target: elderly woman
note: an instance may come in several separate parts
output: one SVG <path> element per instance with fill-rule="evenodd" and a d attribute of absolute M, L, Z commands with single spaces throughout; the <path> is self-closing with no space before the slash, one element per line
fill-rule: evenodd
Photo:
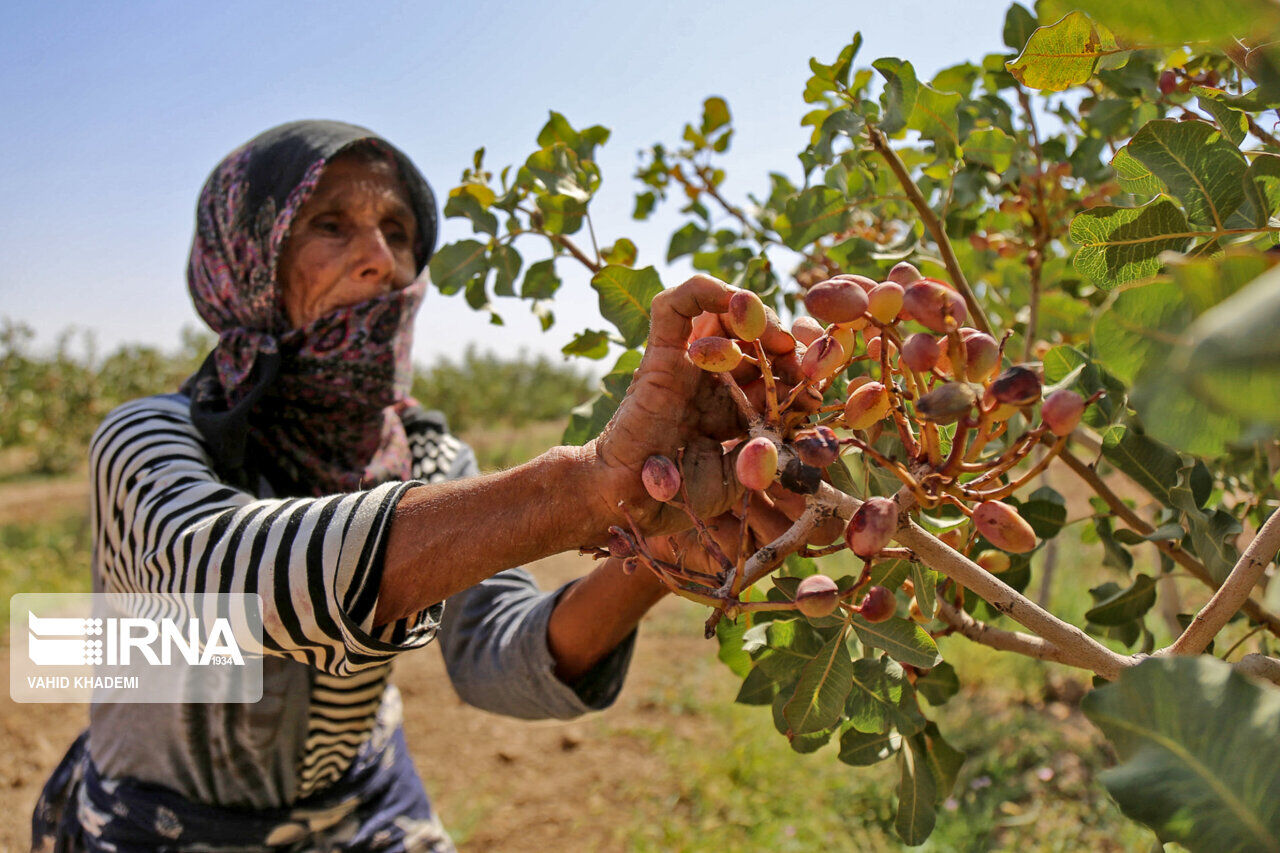
<path fill-rule="evenodd" d="M 520 717 L 568 717 L 612 703 L 627 668 L 635 626 L 663 589 L 645 573 L 625 574 L 614 559 L 554 593 L 541 593 L 516 565 L 603 539 L 626 512 L 650 535 L 677 530 L 682 522 L 644 493 L 638 471 L 648 455 L 686 447 L 686 478 L 705 515 L 723 510 L 733 498 L 718 438 L 735 426 L 736 416 L 684 354 L 694 316 L 725 310 L 732 288 L 701 276 L 654 299 L 649 347 L 626 400 L 602 435 L 583 448 L 555 448 L 517 469 L 480 476 L 472 452 L 406 396 L 413 319 L 426 288 L 423 272 L 436 240 L 436 207 L 428 183 L 401 152 L 361 127 L 312 120 L 275 127 L 230 155 L 210 175 L 199 201 L 187 282 L 198 312 L 220 336 L 212 354 L 179 393 L 135 401 L 110 414 L 92 441 L 94 588 L 99 591 L 258 593 L 264 604 L 264 696 L 258 704 L 94 705 L 90 723 L 48 782 L 33 817 L 34 846 L 42 850 L 451 850 L 406 752 L 397 691 L 387 681 L 395 655 L 440 639 L 451 679 L 461 696 L 479 707 Z"/>

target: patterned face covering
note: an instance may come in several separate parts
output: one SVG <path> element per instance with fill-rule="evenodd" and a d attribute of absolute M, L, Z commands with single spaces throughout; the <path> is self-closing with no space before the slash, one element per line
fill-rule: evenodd
<path fill-rule="evenodd" d="M 364 128 L 333 122 L 308 121 L 284 125 L 262 134 L 223 160 L 202 189 L 188 271 L 189 289 L 199 314 L 219 336 L 217 346 L 182 390 L 190 396 L 192 420 L 205 439 L 221 477 L 242 487 L 255 488 L 257 475 L 265 476 L 278 494 L 319 495 L 350 491 L 410 475 L 410 454 L 398 411 L 406 403 L 411 373 L 412 322 L 425 291 L 424 275 L 405 289 L 336 310 L 300 328 L 290 329 L 276 276 L 278 260 L 295 215 L 314 190 L 328 161 L 356 142 L 374 148 L 396 164 L 419 224 L 415 252 L 419 270 L 423 270 L 436 240 L 436 213 L 432 191 L 415 167 L 400 153 Z"/>

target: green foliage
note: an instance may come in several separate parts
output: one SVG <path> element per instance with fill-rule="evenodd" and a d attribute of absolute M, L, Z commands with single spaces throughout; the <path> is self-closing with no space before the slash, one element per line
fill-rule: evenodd
<path fill-rule="evenodd" d="M 68 471 L 87 461 L 86 450 L 90 437 L 106 414 L 123 403 L 142 396 L 172 392 L 199 367 L 213 340 L 207 333 L 183 329 L 181 350 L 170 354 L 148 346 L 122 345 L 102 359 L 96 356 L 92 335 L 84 334 L 78 347 L 71 331 L 60 334 L 50 354 L 33 351 L 34 331 L 22 324 L 0 319 L 0 418 L 0 450 L 12 450 L 23 456 L 18 471 L 40 474 L 54 474 Z"/>
<path fill-rule="evenodd" d="M 1252 850 L 1280 850 L 1280 803 L 1274 793 L 1280 786 L 1280 691 L 1256 685 L 1218 661 L 1207 658 L 1150 660 L 1124 673 L 1117 682 L 1087 695 L 1082 709 L 1108 735 L 1122 763 L 1101 778 L 1126 814 L 1155 829 L 1162 840 L 1181 843 L 1191 851 Z"/>
<path fill-rule="evenodd" d="M 501 425 L 518 426 L 560 419 L 591 395 L 592 380 L 586 373 L 570 365 L 555 362 L 545 356 L 531 357 L 523 351 L 513 359 L 469 346 L 458 360 L 442 356 L 430 366 L 417 368 L 410 393 L 424 406 L 444 413 L 453 432 L 464 434 L 473 430 Z"/>

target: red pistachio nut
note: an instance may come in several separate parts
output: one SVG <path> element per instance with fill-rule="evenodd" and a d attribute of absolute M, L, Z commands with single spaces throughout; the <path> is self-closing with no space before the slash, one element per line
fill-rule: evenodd
<path fill-rule="evenodd" d="M 872 586 L 868 590 L 858 608 L 859 615 L 868 622 L 877 623 L 886 621 L 895 615 L 897 602 L 892 591 L 882 586 Z"/>
<path fill-rule="evenodd" d="M 824 335 L 807 348 L 801 363 L 801 373 L 811 381 L 818 382 L 827 379 L 839 372 L 847 360 L 846 351 L 839 341 L 828 335 Z"/>
<path fill-rule="evenodd" d="M 916 402 L 916 411 L 919 416 L 932 422 L 944 425 L 957 422 L 971 410 L 977 401 L 977 396 L 973 386 L 967 383 L 950 382 L 939 386 L 919 398 Z"/>
<path fill-rule="evenodd" d="M 1042 420 L 1053 434 L 1060 437 L 1068 435 L 1075 429 L 1081 419 L 1085 406 L 1085 400 L 1080 394 L 1068 389 L 1059 389 L 1046 397 L 1041 407 Z"/>
<path fill-rule="evenodd" d="M 929 373 L 938 362 L 941 352 L 938 343 L 930 333 L 914 333 L 904 341 L 901 353 L 901 359 L 912 371 Z"/>
<path fill-rule="evenodd" d="M 798 341 L 807 347 L 823 335 L 824 331 L 823 326 L 810 316 L 800 316 L 793 322 L 791 333 Z"/>
<path fill-rule="evenodd" d="M 878 324 L 888 325 L 894 322 L 903 306 L 905 293 L 904 289 L 900 284 L 890 281 L 876 285 L 868 294 L 868 311 Z"/>
<path fill-rule="evenodd" d="M 866 311 L 868 302 L 866 291 L 857 283 L 842 279 L 829 279 L 816 285 L 807 292 L 804 298 L 806 308 L 810 315 L 823 324 L 838 323 L 847 323 L 861 318 Z"/>
<path fill-rule="evenodd" d="M 739 481 L 747 490 L 764 491 L 775 481 L 778 470 L 778 451 L 772 441 L 762 436 L 749 440 L 741 449 L 735 463 L 735 470 Z"/>
<path fill-rule="evenodd" d="M 967 313 L 963 297 L 940 282 L 930 279 L 922 279 L 906 288 L 904 299 L 904 308 L 912 318 L 934 332 L 944 333 L 957 328 L 963 323 Z"/>
<path fill-rule="evenodd" d="M 851 392 L 845 405 L 844 418 L 846 426 L 851 429 L 863 430 L 867 429 L 887 416 L 890 410 L 891 402 L 886 388 L 881 382 L 868 381 L 862 383 Z"/>
<path fill-rule="evenodd" d="M 819 426 L 802 430 L 795 435 L 793 442 L 796 452 L 805 464 L 818 468 L 824 468 L 833 463 L 839 456 L 840 447 L 838 438 L 832 429 L 825 426 Z"/>
<path fill-rule="evenodd" d="M 887 276 L 887 280 L 897 283 L 905 288 L 918 281 L 923 277 L 919 270 L 914 265 L 909 262 L 904 261 L 895 265 L 890 271 Z"/>
<path fill-rule="evenodd" d="M 732 371 L 741 362 L 743 354 L 736 342 L 723 337 L 711 336 L 697 339 L 691 342 L 688 347 L 689 355 L 694 364 L 704 370 L 716 373 Z"/>
<path fill-rule="evenodd" d="M 989 378 L 999 365 L 1000 358 L 999 343 L 991 336 L 975 329 L 962 329 L 961 334 L 966 353 L 966 373 L 969 380 L 975 382 L 981 382 Z"/>
<path fill-rule="evenodd" d="M 824 574 L 816 574 L 803 578 L 797 587 L 795 600 L 799 611 L 807 617 L 816 618 L 827 616 L 835 611 L 839 602 L 839 590 L 834 580 Z"/>
<path fill-rule="evenodd" d="M 647 492 L 655 501 L 666 502 L 671 500 L 679 494 L 681 483 L 681 476 L 674 462 L 666 456 L 660 455 L 652 455 L 647 459 L 642 468 L 642 481 Z"/>
<path fill-rule="evenodd" d="M 888 545 L 897 529 L 898 519 L 898 504 L 891 499 L 882 497 L 872 497 L 856 510 L 846 530 L 846 542 L 851 551 L 864 559 L 870 559 Z"/>
<path fill-rule="evenodd" d="M 1041 398 L 1041 383 L 1037 373 L 1025 367 L 1015 365 L 1002 373 L 991 383 L 990 392 L 995 401 L 1008 406 L 1021 407 L 1033 404 Z"/>
<path fill-rule="evenodd" d="M 976 529 L 995 547 L 1011 553 L 1024 553 L 1032 551 L 1036 546 L 1036 536 L 1029 523 L 1019 515 L 1013 507 L 999 501 L 984 501 L 975 508 L 972 516 Z"/>
<path fill-rule="evenodd" d="M 744 341 L 754 341 L 760 338 L 766 330 L 767 322 L 764 305 L 759 296 L 750 291 L 739 290 L 731 297 L 728 310 L 722 318 L 729 331 L 738 338 Z"/>

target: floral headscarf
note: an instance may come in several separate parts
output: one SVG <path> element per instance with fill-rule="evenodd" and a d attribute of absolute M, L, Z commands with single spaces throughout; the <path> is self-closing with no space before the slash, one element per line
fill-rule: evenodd
<path fill-rule="evenodd" d="M 410 452 L 398 411 L 406 403 L 411 372 L 412 321 L 426 289 L 423 271 L 437 239 L 435 199 L 425 179 L 403 154 L 364 128 L 330 121 L 301 121 L 270 129 L 227 157 L 211 174 L 201 193 L 188 269 L 188 286 L 197 311 L 220 338 L 203 365 L 182 389 L 190 396 L 193 422 L 203 435 L 222 478 L 256 491 L 257 475 L 265 476 L 279 494 L 318 495 L 349 491 L 410 476 Z M 276 275 L 278 259 L 296 213 L 313 192 L 328 161 L 357 142 L 371 146 L 396 162 L 417 219 L 419 232 L 415 247 L 419 278 L 408 288 L 334 311 L 301 328 L 290 329 Z"/>

